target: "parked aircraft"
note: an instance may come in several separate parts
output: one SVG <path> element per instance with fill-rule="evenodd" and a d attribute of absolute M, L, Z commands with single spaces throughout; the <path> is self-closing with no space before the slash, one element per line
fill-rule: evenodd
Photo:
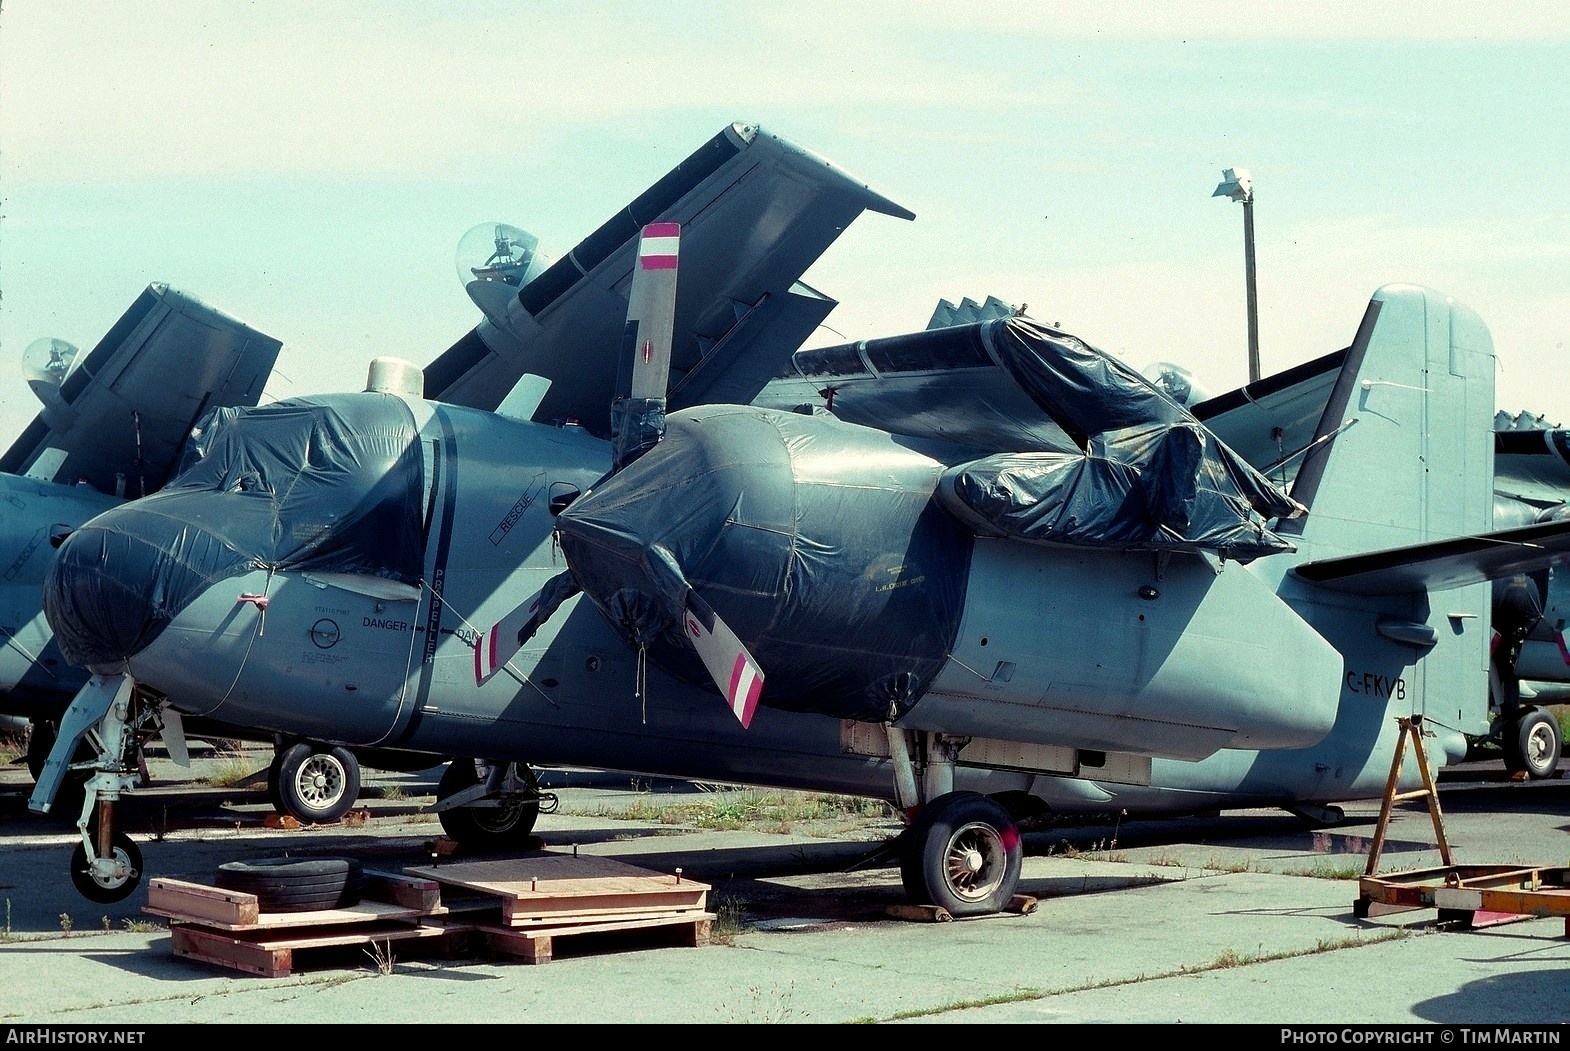
<path fill-rule="evenodd" d="M 1078 339 L 1017 316 L 796 355 L 797 375 L 764 389 L 756 367 L 733 405 L 682 407 L 681 347 L 688 239 L 684 227 L 672 383 L 663 405 L 572 373 L 574 425 L 553 425 L 548 392 L 531 422 L 422 397 L 417 369 L 378 362 L 369 390 L 222 413 L 205 428 L 200 460 L 155 499 L 109 510 L 67 538 L 46 590 L 46 609 L 68 655 L 94 672 L 70 711 L 49 770 L 90 726 L 105 744 L 70 871 L 80 891 L 99 901 L 124 897 L 141 877 L 139 848 L 111 823 L 126 743 L 189 715 L 213 716 L 324 740 L 454 755 L 435 805 L 450 836 L 517 844 L 544 803 L 530 765 L 570 765 L 885 797 L 913 814 L 900 850 L 907 893 L 965 915 L 1006 905 L 1019 878 L 1018 820 L 1077 802 L 1087 780 L 1148 787 L 1153 761 L 1181 761 L 1203 778 L 1207 805 L 1297 805 L 1377 794 L 1387 776 L 1399 716 L 1422 715 L 1441 761 L 1460 757 L 1487 666 L 1490 579 L 1547 565 L 1568 542 L 1560 522 L 1489 533 L 1493 344 L 1472 311 L 1408 285 L 1380 289 L 1314 412 L 1280 435 L 1301 462 L 1288 496 L 1218 438 L 1246 407 L 1203 424 L 1132 371 Z M 856 378 L 909 378 L 908 421 L 894 426 L 887 396 L 858 399 Z M 784 411 L 802 391 L 834 391 L 826 412 Z M 614 347 L 640 358 L 647 337 L 633 321 Z M 1016 377 L 1012 392 L 997 396 L 977 380 L 982 371 Z M 444 385 L 484 404 L 480 379 Z M 53 778 L 45 776 L 31 805 L 48 807 Z M 615 285 L 634 269 L 626 257 L 609 273 Z M 525 366 L 497 364 L 502 385 Z M 718 654 L 738 676 L 712 676 Z"/>
<path fill-rule="evenodd" d="M 1534 778 L 1555 777 L 1562 753 L 1562 734 L 1558 721 L 1545 706 L 1570 702 L 1570 651 L 1563 636 L 1570 604 L 1570 566 L 1560 564 L 1529 574 L 1518 574 L 1495 582 L 1493 615 L 1496 640 L 1490 685 L 1491 732 L 1480 740 L 1499 744 L 1507 769 Z M 1496 521 L 1519 525 L 1570 518 L 1570 430 L 1500 413 L 1496 418 Z"/>
<path fill-rule="evenodd" d="M 108 507 L 155 492 L 174 474 L 190 428 L 215 406 L 255 406 L 282 346 L 279 341 L 167 284 L 154 282 L 144 290 L 85 358 L 68 342 L 48 337 L 36 340 L 23 351 L 23 370 L 43 409 L 0 457 L 0 566 L 0 713 L 30 722 L 27 760 L 36 778 L 53 744 L 55 722 L 89 675 L 64 661 L 43 613 L 40 589 L 58 542 L 73 529 Z"/>
<path fill-rule="evenodd" d="M 901 866 L 911 895 L 952 905 L 957 889 L 939 885 L 941 842 L 972 821 L 999 832 L 978 856 L 1007 857 L 1007 817 L 970 794 L 949 795 L 951 768 L 974 762 L 1025 767 L 1038 774 L 1028 793 L 1057 812 L 1183 812 L 1227 806 L 1280 805 L 1328 821 L 1335 801 L 1378 794 L 1387 778 L 1399 715 L 1421 715 L 1441 762 L 1464 758 L 1470 737 L 1485 732 L 1491 580 L 1562 560 L 1568 524 L 1557 520 L 1492 531 L 1492 342 L 1474 313 L 1428 290 L 1391 285 L 1377 293 L 1352 346 L 1213 405 L 1205 428 L 1115 361 L 1049 327 L 1015 319 L 796 354 L 800 385 L 837 419 L 752 407 L 704 407 L 673 414 L 663 443 L 562 512 L 557 532 L 571 571 L 556 592 L 580 587 L 641 654 L 690 678 L 696 674 L 687 609 L 712 610 L 766 680 L 756 703 L 889 728 L 889 755 L 922 755 L 929 780 L 900 802 L 923 803 Z M 1267 442 L 1275 449 L 1267 475 L 1293 465 L 1291 495 L 1308 513 L 1295 517 L 1269 499 L 1245 464 Z M 1065 750 L 1061 767 L 1019 752 L 1031 745 Z M 1244 456 L 1205 464 L 1197 450 L 1228 451 L 1227 434 Z M 1206 435 L 1181 453 L 1173 440 L 1186 432 Z M 1216 517 L 1211 500 L 1238 512 L 1237 521 Z"/>
<path fill-rule="evenodd" d="M 798 278 L 865 209 L 909 219 L 912 215 L 813 153 L 749 123 L 725 127 L 561 258 L 552 261 L 533 234 L 503 223 L 482 223 L 459 240 L 458 268 L 467 293 L 485 315 L 480 323 L 428 366 L 427 393 L 448 403 L 480 406 L 516 418 L 571 422 L 582 406 L 603 404 L 615 375 L 619 317 L 626 309 L 626 275 L 639 223 L 662 214 L 688 222 L 686 285 L 693 291 L 681 305 L 673 338 L 684 403 L 710 397 L 745 399 L 776 371 L 836 304 Z M 446 757 L 399 749 L 347 748 L 336 742 L 263 732 L 279 738 L 267 781 L 274 808 L 302 821 L 331 822 L 349 811 L 359 791 L 361 760 L 385 769 L 427 768 Z M 36 710 L 57 717 L 87 676 L 71 668 L 65 691 L 38 696 Z M 45 560 L 39 559 L 16 593 L 31 602 L 35 630 L 47 633 L 36 591 Z M 48 751 L 53 723 L 39 719 L 34 762 L 35 777 Z M 604 433 L 604 422 L 585 418 L 586 431 Z M 181 442 L 198 413 L 173 434 Z M 246 737 L 246 728 L 229 726 L 230 736 Z M 522 378 L 525 363 L 542 377 Z M 61 521 L 72 529 L 89 515 Z M 110 336 L 124 336 L 124 320 Z"/>

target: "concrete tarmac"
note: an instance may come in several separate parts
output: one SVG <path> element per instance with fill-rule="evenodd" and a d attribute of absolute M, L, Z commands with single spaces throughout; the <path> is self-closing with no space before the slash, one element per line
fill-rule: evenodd
<path fill-rule="evenodd" d="M 708 908 L 719 914 L 710 944 L 688 948 L 631 936 L 610 943 L 558 938 L 553 961 L 537 965 L 482 950 L 444 959 L 413 943 L 393 943 L 390 963 L 365 948 L 298 950 L 288 976 L 265 978 L 174 955 L 167 920 L 145 912 L 148 879 L 162 876 L 209 884 L 222 862 L 276 856 L 350 856 L 384 872 L 428 866 L 442 830 L 427 812 L 434 774 L 367 775 L 364 823 L 287 830 L 268 827 L 263 789 L 215 789 L 161 774 L 122 804 L 123 827 L 141 847 L 148 878 L 126 901 L 104 906 L 80 897 L 66 876 L 73 839 L 62 827 L 26 813 L 26 772 L 6 771 L 0 791 L 0 1026 L 161 1026 L 184 1023 L 335 1024 L 368 1023 L 1151 1023 L 1446 1027 L 1457 1042 L 1497 1025 L 1527 1025 L 1558 1033 L 1570 1016 L 1570 940 L 1562 913 L 1467 930 L 1443 929 L 1431 908 L 1360 918 L 1356 903 L 1380 807 L 1378 799 L 1349 805 L 1342 825 L 1318 830 L 1279 810 L 1237 811 L 1214 817 L 1064 826 L 1027 834 L 1022 892 L 1038 899 L 1034 911 L 949 922 L 919 922 L 890 915 L 904 899 L 896 866 L 873 852 L 898 826 L 890 820 L 826 830 L 716 832 L 659 823 L 658 808 L 696 791 L 680 782 L 635 783 L 625 775 L 554 772 L 559 811 L 541 816 L 536 831 L 550 851 L 595 854 L 710 884 Z M 1442 783 L 1443 826 L 1457 865 L 1570 866 L 1570 781 L 1507 782 L 1485 771 Z M 1430 868 L 1442 861 L 1429 810 L 1420 799 L 1397 804 L 1381 854 L 1380 875 Z"/>

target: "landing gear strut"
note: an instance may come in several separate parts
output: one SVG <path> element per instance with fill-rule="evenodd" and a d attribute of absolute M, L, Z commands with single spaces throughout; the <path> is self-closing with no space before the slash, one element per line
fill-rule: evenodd
<path fill-rule="evenodd" d="M 39 772 L 29 806 L 34 812 L 47 813 L 72 775 L 88 774 L 83 787 L 85 794 L 76 823 L 80 839 L 70 860 L 69 877 L 82 896 L 99 903 L 113 903 L 128 897 L 141 884 L 142 856 L 134 841 L 113 826 L 114 806 L 122 793 L 141 782 L 140 750 L 143 742 L 165 729 L 159 705 L 137 692 L 129 676 L 93 676 L 75 697 L 61 720 L 57 737 Z M 91 747 L 95 757 L 85 762 L 71 762 L 80 745 Z M 172 728 L 178 732 L 177 717 L 171 714 Z"/>
<path fill-rule="evenodd" d="M 912 904 L 938 906 L 957 918 L 1002 912 L 1012 901 L 1021 876 L 1023 845 L 1017 822 L 1000 802 L 976 792 L 953 790 L 953 765 L 966 740 L 925 733 L 918 736 L 922 757 L 920 774 L 906 732 L 889 726 L 888 733 L 896 774 L 896 798 L 912 819 L 896 841 L 903 887 Z"/>
<path fill-rule="evenodd" d="M 431 806 L 447 835 L 462 845 L 481 850 L 521 849 L 530 845 L 533 828 L 539 814 L 555 812 L 558 798 L 552 793 L 542 792 L 535 774 L 525 762 L 496 763 L 459 757 L 451 760 L 438 785 L 437 802 Z"/>

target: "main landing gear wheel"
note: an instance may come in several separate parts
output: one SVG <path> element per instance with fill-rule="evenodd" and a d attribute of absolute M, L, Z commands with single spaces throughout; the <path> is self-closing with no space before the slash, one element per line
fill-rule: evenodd
<path fill-rule="evenodd" d="M 128 836 L 119 832 L 112 833 L 109 853 L 96 867 L 88 861 L 85 844 L 77 843 L 70 862 L 70 876 L 74 886 L 82 896 L 94 902 L 107 904 L 121 901 L 135 891 L 141 881 L 143 860 L 139 849 Z"/>
<path fill-rule="evenodd" d="M 924 805 L 903 833 L 900 848 L 900 870 L 905 891 L 913 903 L 940 906 L 957 918 L 1001 912 L 1013 898 L 1020 878 L 1023 849 L 1017 825 L 1000 804 L 976 792 L 955 792 L 942 795 Z"/>
<path fill-rule="evenodd" d="M 278 750 L 269 769 L 268 784 L 270 798 L 277 811 L 307 824 L 329 824 L 339 821 L 355 804 L 360 788 L 360 765 L 352 753 L 341 747 L 301 741 Z"/>
<path fill-rule="evenodd" d="M 540 810 L 538 798 L 493 807 L 457 807 L 437 812 L 438 819 L 446 835 L 464 846 L 483 851 L 527 848 Z M 458 756 L 450 761 L 438 784 L 438 799 L 445 799 L 479 783 L 480 779 L 472 760 Z M 517 778 L 538 792 L 538 783 L 533 771 L 525 763 L 514 763 L 513 770 Z"/>
<path fill-rule="evenodd" d="M 1530 779 L 1543 779 L 1554 776 L 1562 751 L 1562 735 L 1557 720 L 1548 712 L 1541 709 L 1525 709 L 1503 735 L 1505 769 L 1515 773 L 1525 772 Z"/>

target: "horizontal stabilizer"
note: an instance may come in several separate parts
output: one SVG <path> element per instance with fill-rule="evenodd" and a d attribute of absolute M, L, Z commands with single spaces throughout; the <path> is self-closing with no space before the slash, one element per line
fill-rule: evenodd
<path fill-rule="evenodd" d="M 1331 590 L 1366 595 L 1386 595 L 1445 590 L 1541 569 L 1552 564 L 1570 562 L 1570 520 L 1559 520 L 1516 528 L 1357 555 L 1306 562 L 1293 570 L 1300 578 Z"/>

